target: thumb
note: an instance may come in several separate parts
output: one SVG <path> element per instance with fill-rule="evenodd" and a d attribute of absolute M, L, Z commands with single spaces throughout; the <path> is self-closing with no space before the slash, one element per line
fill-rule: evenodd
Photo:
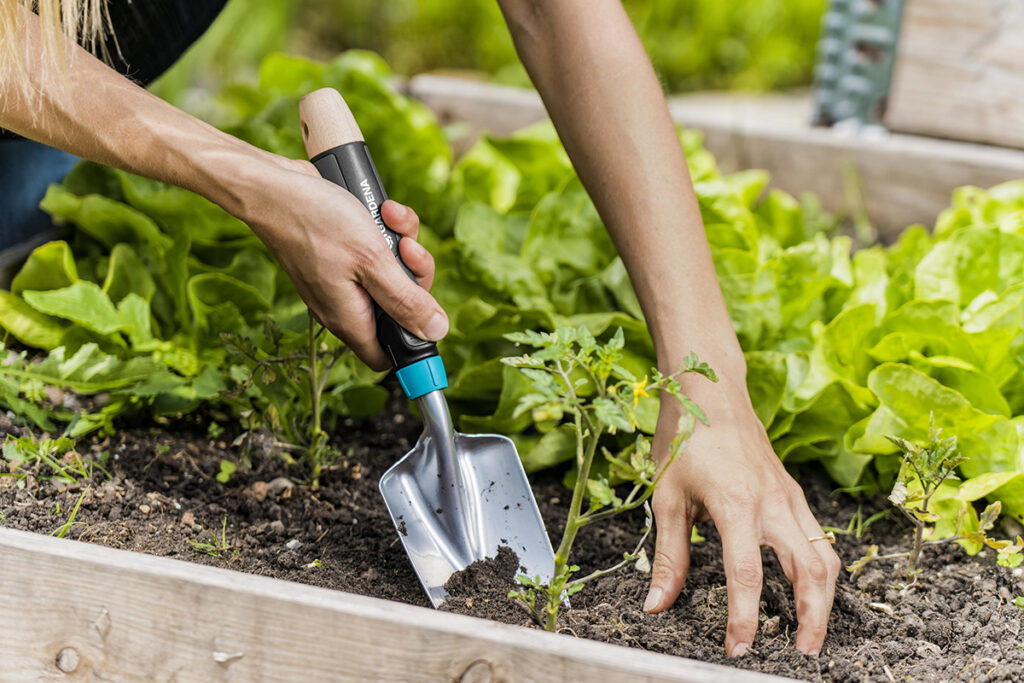
<path fill-rule="evenodd" d="M 429 293 L 410 278 L 389 253 L 386 258 L 379 259 L 375 268 L 363 278 L 361 283 L 375 301 L 397 322 L 410 332 L 423 339 L 431 341 L 438 341 L 448 333 L 449 323 L 447 316 L 439 304 Z"/>
<path fill-rule="evenodd" d="M 656 544 L 654 560 L 652 567 L 651 585 L 642 609 L 648 613 L 657 613 L 669 608 L 677 598 L 685 582 L 690 560 L 690 535 L 692 524 L 681 509 L 662 510 L 660 515 L 656 505 L 655 510 L 656 528 Z"/>

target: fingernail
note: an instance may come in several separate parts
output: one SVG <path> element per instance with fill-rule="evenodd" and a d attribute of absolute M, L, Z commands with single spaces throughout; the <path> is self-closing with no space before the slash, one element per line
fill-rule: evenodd
<path fill-rule="evenodd" d="M 448 319 L 442 313 L 435 313 L 423 328 L 423 332 L 427 339 L 431 341 L 437 341 L 441 339 L 447 334 L 449 327 Z"/>
<path fill-rule="evenodd" d="M 742 656 L 748 652 L 750 646 L 746 643 L 737 643 L 733 648 L 731 654 L 732 657 L 738 657 Z"/>
<path fill-rule="evenodd" d="M 659 607 L 662 601 L 663 593 L 662 588 L 654 587 L 650 589 L 643 606 L 643 611 L 648 613 Z"/>

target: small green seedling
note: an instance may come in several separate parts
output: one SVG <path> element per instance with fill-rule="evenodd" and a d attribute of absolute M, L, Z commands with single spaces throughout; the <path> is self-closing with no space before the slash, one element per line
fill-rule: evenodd
<path fill-rule="evenodd" d="M 195 552 L 208 555 L 219 558 L 224 553 L 233 550 L 237 556 L 239 552 L 238 548 L 228 542 L 226 535 L 227 516 L 223 520 L 221 533 L 219 537 L 212 531 L 208 532 L 209 540 L 195 541 L 188 541 Z"/>
<path fill-rule="evenodd" d="M 49 535 L 60 538 L 64 538 L 70 529 L 76 524 L 82 524 L 84 523 L 75 521 L 83 500 L 89 489 L 87 488 L 78 498 L 67 520 Z M 59 502 L 56 509 L 56 515 L 61 515 Z"/>
<path fill-rule="evenodd" d="M 1017 596 L 1012 601 L 1014 605 L 1023 610 L 1024 610 L 1024 596 Z"/>
<path fill-rule="evenodd" d="M 8 467 L 0 469 L 0 476 L 23 478 L 31 470 L 38 478 L 73 484 L 80 479 L 91 479 L 97 469 L 109 477 L 109 473 L 98 463 L 85 458 L 75 450 L 75 445 L 72 439 L 65 437 L 51 438 L 45 435 L 38 438 L 33 436 L 15 437 L 8 434 L 0 452 L 0 462 L 6 461 Z"/>
<path fill-rule="evenodd" d="M 846 569 L 856 576 L 872 561 L 906 558 L 903 574 L 915 581 L 924 546 L 963 542 L 979 547 L 989 546 L 998 552 L 997 561 L 1001 566 L 1014 567 L 1024 561 L 1024 541 L 1019 537 L 1014 541 L 997 539 L 989 536 L 1001 512 L 1001 503 L 997 501 L 988 505 L 976 520 L 968 502 L 963 502 L 958 513 L 953 536 L 933 540 L 934 526 L 941 518 L 931 507 L 933 498 L 944 482 L 958 479 L 956 472 L 957 467 L 966 460 L 960 453 L 955 435 L 944 439 L 935 425 L 933 417 L 928 440 L 923 446 L 896 436 L 887 436 L 902 452 L 902 465 L 888 500 L 914 525 L 914 535 L 909 551 L 879 555 L 877 545 L 872 545 L 866 554 Z"/>
<path fill-rule="evenodd" d="M 237 470 L 237 466 L 234 462 L 224 459 L 220 460 L 220 470 L 215 479 L 222 484 L 226 484 L 229 483 L 232 477 Z"/>
<path fill-rule="evenodd" d="M 532 391 L 521 399 L 515 414 L 530 412 L 536 422 L 560 423 L 566 419 L 575 433 L 576 479 L 564 532 L 556 553 L 553 577 L 547 585 L 538 577 L 516 577 L 523 588 L 510 592 L 509 596 L 523 601 L 539 624 L 548 630 L 555 630 L 560 606 L 588 582 L 637 561 L 651 528 L 651 514 L 647 502 L 667 468 L 682 452 L 697 420 L 708 423 L 704 412 L 683 392 L 678 377 L 685 373 L 697 373 L 717 382 L 713 370 L 691 353 L 678 373 L 667 376 L 656 370 L 641 379 L 622 366 L 624 338 L 621 328 L 605 343 L 599 343 L 584 326 L 578 328 L 562 327 L 551 333 L 526 332 L 507 335 L 508 340 L 539 349 L 532 354 L 502 359 L 505 364 L 518 368 L 531 382 Z M 574 579 L 580 567 L 569 563 L 572 547 L 580 528 L 592 524 L 643 506 L 648 512 L 638 545 L 614 566 Z M 685 409 L 665 460 L 660 466 L 651 455 L 651 440 L 637 432 L 640 399 L 656 392 L 679 401 Z M 626 434 L 633 435 L 627 446 L 612 454 L 605 443 Z M 600 449 L 608 466 L 607 476 L 594 471 L 595 457 Z M 632 484 L 623 498 L 612 485 L 617 482 Z"/>
<path fill-rule="evenodd" d="M 207 433 L 208 437 L 213 440 L 218 439 L 224 434 L 225 430 L 219 423 L 215 421 L 211 421 L 208 426 Z"/>
<path fill-rule="evenodd" d="M 872 524 L 887 516 L 894 510 L 890 509 L 882 510 L 864 518 L 863 513 L 862 506 L 858 505 L 857 509 L 846 528 L 823 525 L 822 528 L 826 533 L 830 533 L 847 536 L 853 536 L 856 540 L 861 540 Z"/>

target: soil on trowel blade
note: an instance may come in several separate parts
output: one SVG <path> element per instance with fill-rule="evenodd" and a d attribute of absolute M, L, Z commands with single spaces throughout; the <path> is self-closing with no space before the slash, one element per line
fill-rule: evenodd
<path fill-rule="evenodd" d="M 523 603 L 508 598 L 508 593 L 517 586 L 515 578 L 520 572 L 519 559 L 513 550 L 502 546 L 494 558 L 475 562 L 465 569 L 449 578 L 444 587 L 448 596 L 440 610 L 476 616 L 484 614 L 489 618 L 507 623 L 530 625 L 531 618 Z"/>
<path fill-rule="evenodd" d="M 90 458 L 108 452 L 104 473 L 68 486 L 37 478 L 0 478 L 0 524 L 47 534 L 64 524 L 79 498 L 82 504 L 66 536 L 70 538 L 425 606 L 430 605 L 406 557 L 377 489 L 379 475 L 414 444 L 420 427 L 397 394 L 388 412 L 367 420 L 348 420 L 338 426 L 335 442 L 343 456 L 323 473 L 318 491 L 312 490 L 299 467 L 287 468 L 268 446 L 251 452 L 251 469 L 240 468 L 225 485 L 217 481 L 221 459 L 240 462 L 240 449 L 229 446 L 232 434 L 208 438 L 208 420 L 196 416 L 165 429 L 134 427 L 107 438 L 83 439 L 77 447 Z M 724 654 L 727 602 L 720 541 L 711 523 L 699 527 L 708 540 L 693 545 L 687 584 L 672 610 L 648 616 L 641 609 L 650 577 L 632 566 L 588 584 L 562 613 L 558 630 L 571 635 L 808 680 L 850 681 L 939 680 L 1019 680 L 1024 667 L 1023 611 L 1011 602 L 1024 592 L 1021 570 L 997 567 L 991 550 L 969 559 L 957 545 L 927 548 L 916 585 L 906 590 L 893 562 L 875 563 L 859 576 L 841 575 L 827 639 L 819 657 L 806 657 L 793 648 L 796 624 L 791 587 L 770 551 L 763 552 L 765 576 L 759 633 L 748 656 L 734 660 Z M 533 624 L 522 605 L 508 597 L 519 563 L 510 550 L 493 560 L 476 564 L 448 581 L 449 599 L 444 609 L 519 625 Z M 574 550 L 581 576 L 616 563 L 637 542 L 643 523 L 642 511 L 580 531 Z M 885 500 L 859 501 L 832 493 L 833 485 L 818 474 L 801 480 L 819 522 L 845 529 L 861 504 L 866 513 L 885 508 Z M 846 565 L 862 556 L 873 543 L 885 554 L 906 548 L 910 529 L 892 514 L 871 526 L 861 539 L 841 534 L 835 547 Z M 555 544 L 570 500 L 556 472 L 534 479 L 535 494 Z M 0 429 L 17 435 L 22 429 L 0 419 Z M 653 539 L 644 548 L 653 557 Z"/>

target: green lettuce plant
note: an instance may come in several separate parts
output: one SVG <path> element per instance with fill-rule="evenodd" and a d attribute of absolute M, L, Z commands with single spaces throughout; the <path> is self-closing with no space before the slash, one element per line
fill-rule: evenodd
<path fill-rule="evenodd" d="M 510 342 L 535 348 L 531 353 L 502 359 L 506 366 L 516 369 L 529 380 L 532 391 L 520 400 L 516 413 L 528 413 L 554 430 L 565 421 L 575 440 L 575 483 L 562 537 L 556 552 L 552 579 L 546 583 L 538 577 L 518 576 L 523 588 L 509 595 L 526 603 L 533 617 L 549 631 L 555 629 L 558 613 L 563 601 L 583 588 L 587 582 L 617 570 L 636 560 L 651 528 L 650 509 L 637 547 L 614 566 L 574 579 L 579 567 L 570 563 L 572 547 L 580 529 L 645 505 L 667 468 L 681 454 L 697 420 L 708 423 L 704 412 L 684 394 L 677 377 L 685 373 L 698 373 L 716 382 L 717 378 L 711 368 L 691 354 L 680 371 L 667 377 L 653 368 L 648 376 L 639 378 L 622 366 L 624 335 L 620 328 L 606 343 L 599 343 L 585 326 L 557 328 L 553 333 L 523 332 L 506 335 Z M 639 400 L 653 391 L 680 402 L 684 410 L 664 464 L 659 467 L 651 456 L 651 440 L 637 432 Z M 628 435 L 627 443 L 612 453 L 603 438 Z M 599 472 L 594 462 L 600 450 L 606 466 Z M 621 498 L 614 487 L 617 482 L 627 484 L 625 496 Z"/>

